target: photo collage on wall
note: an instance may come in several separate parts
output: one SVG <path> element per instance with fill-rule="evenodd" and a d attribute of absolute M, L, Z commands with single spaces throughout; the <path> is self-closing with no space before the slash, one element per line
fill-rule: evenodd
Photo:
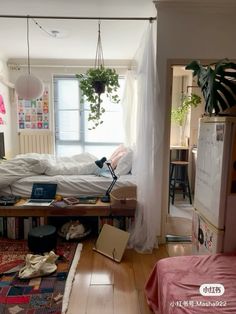
<path fill-rule="evenodd" d="M 44 92 L 41 98 L 34 100 L 25 100 L 18 98 L 18 125 L 19 129 L 49 129 L 49 90 L 48 86 L 44 86 Z"/>
<path fill-rule="evenodd" d="M 5 115 L 6 114 L 6 110 L 4 102 L 3 97 L 4 96 L 0 95 L 0 125 L 6 124 L 5 123 L 5 122 L 2 115 Z"/>

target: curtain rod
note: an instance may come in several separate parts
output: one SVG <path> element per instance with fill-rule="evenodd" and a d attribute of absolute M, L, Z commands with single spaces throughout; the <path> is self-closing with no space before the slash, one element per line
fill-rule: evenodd
<path fill-rule="evenodd" d="M 0 18 L 26 18 L 45 19 L 67 19 L 71 20 L 75 19 L 84 20 L 148 20 L 151 22 L 152 22 L 157 19 L 155 18 L 157 17 L 88 17 L 70 16 L 47 16 L 29 15 L 0 15 Z"/>

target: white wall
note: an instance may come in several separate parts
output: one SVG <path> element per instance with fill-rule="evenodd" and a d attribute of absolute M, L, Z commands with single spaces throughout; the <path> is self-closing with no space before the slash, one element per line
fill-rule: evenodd
<path fill-rule="evenodd" d="M 11 120 L 12 107 L 10 104 L 10 91 L 12 91 L 12 89 L 7 86 L 8 78 L 8 69 L 5 60 L 0 58 L 0 95 L 2 95 L 5 106 L 6 112 L 6 114 L 0 114 L 4 122 L 4 124 L 0 126 L 0 132 L 4 132 L 5 148 L 6 158 L 8 158 L 12 157 L 13 153 L 13 144 L 11 138 L 12 133 L 11 130 L 11 125 L 12 127 Z"/>
<path fill-rule="evenodd" d="M 230 59 L 236 59 L 236 44 L 235 37 L 236 21 L 235 16 L 236 6 L 236 2 L 230 0 L 216 1 L 179 1 L 156 1 L 157 13 L 157 71 L 160 83 L 160 92 L 158 98 L 158 103 L 162 106 L 165 113 L 165 120 L 163 148 L 163 157 L 164 163 L 163 172 L 163 194 L 162 207 L 165 213 L 167 212 L 168 202 L 168 169 L 169 143 L 170 121 L 170 104 L 169 100 L 170 88 L 170 80 L 168 64 L 171 60 L 186 59 L 190 61 L 195 59 L 216 60 L 227 57 Z M 163 214 L 163 223 L 165 218 Z"/>

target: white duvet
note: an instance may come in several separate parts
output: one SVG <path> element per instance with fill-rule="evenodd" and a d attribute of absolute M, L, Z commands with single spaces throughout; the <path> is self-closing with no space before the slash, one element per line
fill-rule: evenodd
<path fill-rule="evenodd" d="M 28 177 L 40 174 L 51 176 L 58 175 L 79 175 L 100 174 L 101 169 L 97 167 L 94 161 L 98 158 L 88 153 L 84 153 L 76 155 L 69 157 L 56 157 L 52 155 L 44 154 L 39 154 L 33 153 L 31 154 L 19 155 L 12 159 L 1 164 L 0 165 L 0 189 L 4 188 L 10 185 L 16 181 L 22 178 Z"/>

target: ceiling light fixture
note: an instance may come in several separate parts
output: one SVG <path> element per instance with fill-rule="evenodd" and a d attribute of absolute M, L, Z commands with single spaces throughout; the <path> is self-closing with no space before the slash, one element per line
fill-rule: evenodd
<path fill-rule="evenodd" d="M 28 61 L 28 73 L 19 76 L 15 83 L 15 90 L 19 97 L 25 100 L 31 100 L 36 99 L 41 97 L 43 93 L 43 82 L 38 78 L 35 75 L 31 74 L 30 67 L 30 55 L 29 34 L 29 16 L 27 16 L 27 41 Z"/>

